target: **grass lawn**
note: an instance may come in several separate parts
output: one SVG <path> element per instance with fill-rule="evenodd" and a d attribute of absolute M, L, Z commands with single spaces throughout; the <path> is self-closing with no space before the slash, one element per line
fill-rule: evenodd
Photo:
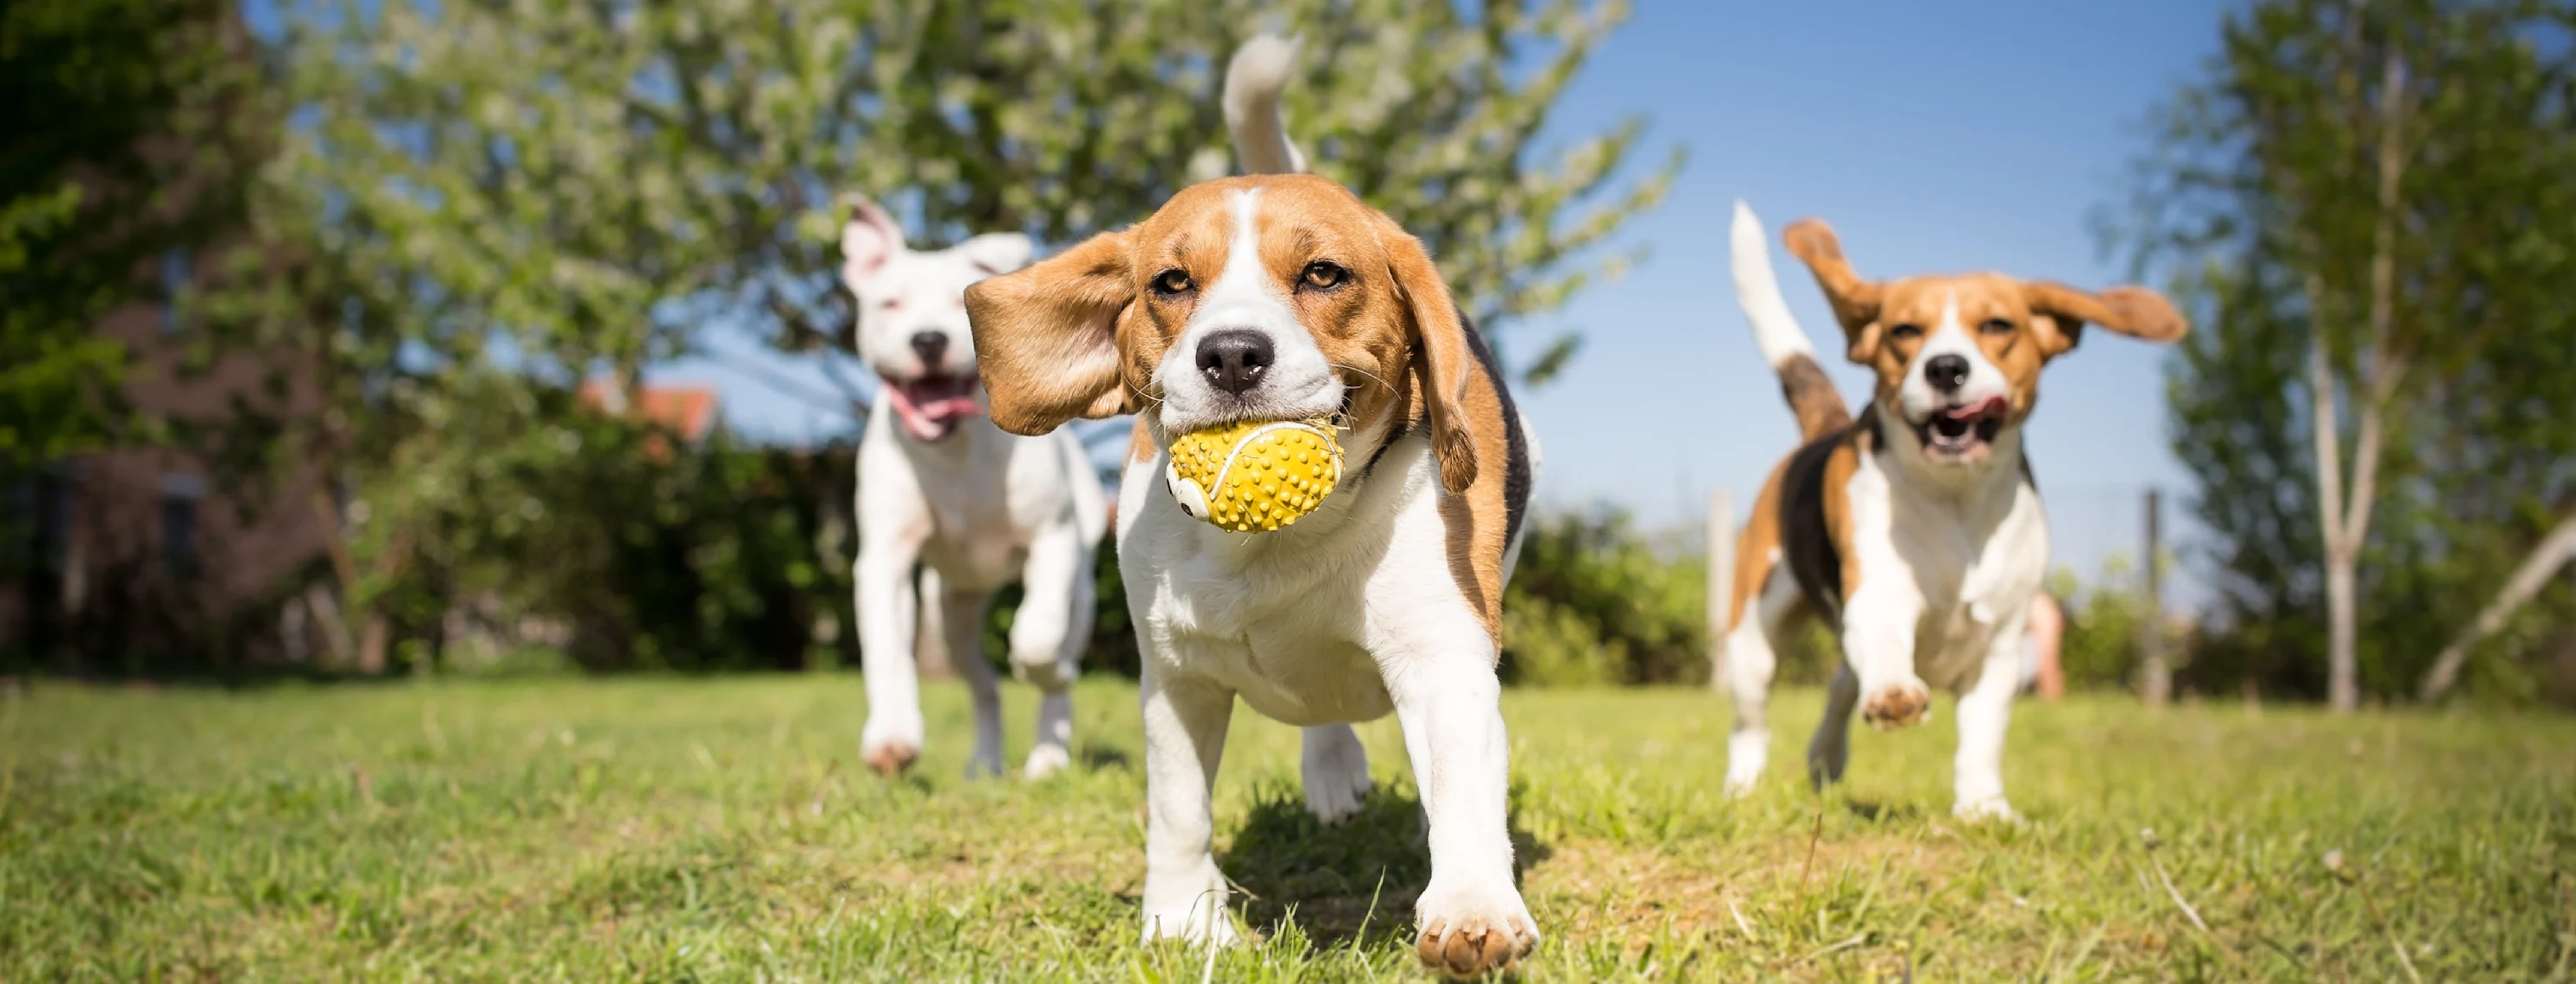
<path fill-rule="evenodd" d="M 1219 789 L 1219 856 L 1265 944 L 1216 953 L 1136 943 L 1144 784 L 1132 687 L 1089 682 L 1078 696 L 1085 766 L 1049 782 L 963 781 L 966 705 L 955 687 L 931 689 L 931 747 L 911 778 L 882 782 L 854 761 L 864 698 L 855 675 L 702 680 L 551 681 L 160 692 L 50 685 L 0 700 L 0 979 L 1201 980 L 1421 979 L 1410 949 L 1410 903 L 1427 878 L 1418 808 L 1391 721 L 1363 728 L 1382 787 L 1352 826 L 1319 830 L 1298 804 L 1294 731 L 1239 712 Z M 1705 693 L 1516 691 L 1507 698 L 1524 887 L 1546 939 L 1526 974 L 1532 980 L 2408 980 L 2399 949 L 2424 981 L 2576 980 L 2576 720 L 2545 716 L 2372 714 L 2342 721 L 2304 710 L 2208 705 L 2151 716 L 2124 699 L 2021 706 L 2006 767 L 2021 826 L 1965 826 L 1949 818 L 1950 705 L 1928 729 L 1858 736 L 1848 785 L 1827 797 L 1806 790 L 1797 760 L 1821 694 L 1786 692 L 1768 787 L 1740 803 L 1720 797 L 1727 713 Z M 1032 693 L 1009 689 L 1013 756 L 1025 753 Z M 2338 851 L 2348 886 L 2322 860 Z"/>

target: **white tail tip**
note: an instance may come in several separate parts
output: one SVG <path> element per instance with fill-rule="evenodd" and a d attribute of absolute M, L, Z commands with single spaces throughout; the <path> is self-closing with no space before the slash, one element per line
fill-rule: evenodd
<path fill-rule="evenodd" d="M 1739 199 L 1735 205 L 1730 233 L 1731 263 L 1739 303 L 1751 326 L 1756 343 L 1767 362 L 1777 368 L 1795 355 L 1813 357 L 1813 346 L 1789 310 L 1771 264 L 1767 236 L 1762 225 L 1747 203 Z"/>

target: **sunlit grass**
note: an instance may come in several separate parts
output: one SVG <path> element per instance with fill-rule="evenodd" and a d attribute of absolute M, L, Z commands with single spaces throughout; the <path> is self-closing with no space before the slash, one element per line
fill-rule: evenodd
<path fill-rule="evenodd" d="M 854 761 L 864 699 L 855 676 L 140 692 L 48 686 L 0 702 L 0 979 L 659 979 L 1323 980 L 1420 977 L 1410 953 L 1411 902 L 1427 877 L 1418 808 L 1391 722 L 1364 728 L 1382 788 L 1351 826 L 1319 830 L 1298 805 L 1294 731 L 1239 712 L 1220 789 L 1220 856 L 1265 944 L 1216 954 L 1135 942 L 1143 779 L 1132 687 L 1094 682 L 1079 695 L 1084 766 L 1049 783 L 965 782 L 963 694 L 933 688 L 931 747 L 911 779 L 882 782 Z M 2576 980 L 2576 720 L 2533 715 L 2374 715 L 2339 721 L 2310 711 L 2216 705 L 2152 714 L 2112 698 L 2020 707 L 2006 770 L 2021 826 L 1965 826 L 1949 818 L 1950 706 L 1927 729 L 1858 736 L 1848 786 L 1821 798 L 1805 790 L 1797 760 L 1820 696 L 1785 692 L 1770 783 L 1746 802 L 1720 797 L 1726 713 L 1702 692 L 1513 692 L 1514 816 L 1528 897 L 1546 935 L 1530 979 L 2049 980 L 2406 980 L 2398 949 L 2425 980 Z M 1014 753 L 1025 750 L 1030 693 L 1009 692 Z M 2340 850 L 2350 886 L 2320 860 Z"/>

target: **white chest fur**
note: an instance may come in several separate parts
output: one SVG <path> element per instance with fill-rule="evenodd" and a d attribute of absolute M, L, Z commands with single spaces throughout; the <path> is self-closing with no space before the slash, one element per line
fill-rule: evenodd
<path fill-rule="evenodd" d="M 1131 462 L 1120 492 L 1120 562 L 1142 630 L 1155 636 L 1147 651 L 1168 672 L 1209 679 L 1238 694 L 1258 712 L 1286 723 L 1304 725 L 1370 720 L 1394 708 L 1370 642 L 1370 619 L 1386 608 L 1390 584 L 1426 581 L 1433 610 L 1459 606 L 1440 553 L 1435 476 L 1426 440 L 1411 435 L 1390 448 L 1365 479 L 1351 479 L 1294 527 L 1267 533 L 1232 533 L 1191 518 L 1176 505 L 1162 479 L 1164 459 Z"/>
<path fill-rule="evenodd" d="M 1978 475 L 1957 476 L 1966 481 L 1929 479 L 1921 466 L 1895 461 L 1893 452 L 1864 455 L 1849 487 L 1861 591 L 1913 603 L 1875 606 L 1875 611 L 1911 614 L 1915 672 L 1933 687 L 1960 688 L 1972 682 L 1995 642 L 2020 625 L 2044 576 L 2049 548 L 2046 518 L 2036 490 L 2022 476 L 2016 459 L 2001 455 Z"/>

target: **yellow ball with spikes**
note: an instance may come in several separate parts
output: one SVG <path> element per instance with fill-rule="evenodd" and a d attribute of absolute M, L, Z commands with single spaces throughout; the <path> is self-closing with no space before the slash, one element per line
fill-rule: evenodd
<path fill-rule="evenodd" d="M 1268 532 L 1291 524 L 1316 508 L 1339 481 L 1342 456 L 1336 429 L 1328 419 L 1301 421 L 1251 421 L 1185 434 L 1172 442 L 1166 483 L 1186 513 L 1224 529 L 1239 532 Z"/>

